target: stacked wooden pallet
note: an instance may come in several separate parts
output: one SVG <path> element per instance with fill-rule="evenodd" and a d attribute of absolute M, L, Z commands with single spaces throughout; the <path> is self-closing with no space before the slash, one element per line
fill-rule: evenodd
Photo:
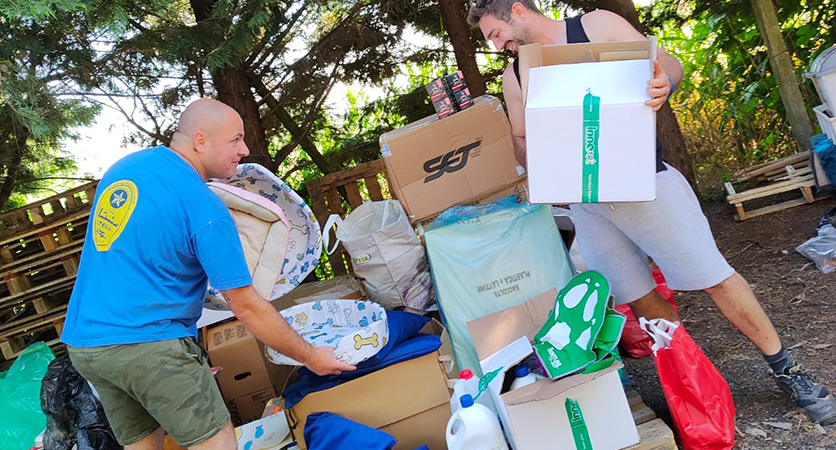
<path fill-rule="evenodd" d="M 803 152 L 769 163 L 765 163 L 750 167 L 737 175 L 734 180 L 725 184 L 728 202 L 737 208 L 735 218 L 740 221 L 800 205 L 814 202 L 826 197 L 815 197 L 812 188 L 816 185 L 810 162 L 809 152 Z M 744 203 L 753 200 L 795 190 L 799 189 L 803 197 L 748 211 L 744 209 Z M 736 191 L 732 183 L 755 181 L 768 182 L 769 184 L 759 186 L 740 192 Z"/>
<path fill-rule="evenodd" d="M 35 341 L 45 341 L 56 350 L 62 350 L 59 341 L 68 302 L 75 280 L 80 256 L 90 212 L 90 203 L 94 197 L 97 181 L 0 215 L 0 332 L 0 351 L 4 360 L 14 359 L 26 346 Z"/>
<path fill-rule="evenodd" d="M 646 406 L 638 392 L 633 387 L 626 387 L 625 391 L 633 416 L 635 422 L 638 429 L 641 441 L 637 444 L 624 450 L 675 450 L 678 448 L 675 441 L 673 432 L 667 424 L 657 417 L 653 410 Z"/>

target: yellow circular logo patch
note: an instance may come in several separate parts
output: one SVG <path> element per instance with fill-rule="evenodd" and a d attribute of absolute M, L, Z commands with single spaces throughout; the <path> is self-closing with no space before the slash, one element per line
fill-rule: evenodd
<path fill-rule="evenodd" d="M 109 185 L 100 195 L 95 208 L 94 222 L 93 226 L 94 242 L 98 251 L 107 251 L 124 229 L 136 205 L 138 195 L 136 185 L 128 180 L 120 180 Z"/>

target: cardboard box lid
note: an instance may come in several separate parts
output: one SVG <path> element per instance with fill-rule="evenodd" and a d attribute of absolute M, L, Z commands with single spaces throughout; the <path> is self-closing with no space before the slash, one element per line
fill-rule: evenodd
<path fill-rule="evenodd" d="M 629 60 L 536 67 L 530 70 L 528 90 L 530 97 L 526 105 L 526 111 L 545 108 L 564 107 L 582 108 L 584 97 L 588 91 L 599 97 L 601 106 L 628 104 L 639 104 L 643 107 L 645 101 L 650 99 L 646 89 L 649 76 L 646 60 Z M 614 73 L 618 74 L 618 82 L 613 82 Z"/>
<path fill-rule="evenodd" d="M 467 325 L 479 360 L 483 360 L 496 353 L 515 341 L 523 337 L 527 337 L 528 341 L 532 342 L 535 334 L 542 328 L 555 304 L 557 296 L 557 290 L 553 288 L 521 304 L 468 322 Z"/>
<path fill-rule="evenodd" d="M 543 45 L 537 43 L 521 46 L 519 52 L 520 83 L 522 88 L 523 101 L 526 105 L 529 80 L 529 72 L 532 68 L 552 65 L 585 63 L 607 61 L 618 61 L 640 59 L 652 61 L 656 60 L 656 36 L 651 36 L 648 40 L 636 41 Z"/>

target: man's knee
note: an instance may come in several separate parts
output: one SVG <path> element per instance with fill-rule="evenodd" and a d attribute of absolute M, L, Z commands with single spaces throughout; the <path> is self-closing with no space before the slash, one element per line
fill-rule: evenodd
<path fill-rule="evenodd" d="M 649 320 L 660 318 L 672 321 L 679 321 L 677 313 L 673 310 L 668 302 L 654 289 L 648 293 L 632 302 L 628 304 L 636 318 L 643 317 Z"/>
<path fill-rule="evenodd" d="M 748 288 L 748 283 L 739 273 L 735 272 L 732 275 L 726 278 L 715 285 L 702 290 L 715 300 L 719 297 L 723 297 L 726 294 L 732 293 L 741 288 Z"/>
<path fill-rule="evenodd" d="M 235 437 L 234 429 L 231 422 L 227 422 L 225 426 L 213 436 L 203 442 L 187 447 L 191 450 L 237 450 L 237 443 Z"/>

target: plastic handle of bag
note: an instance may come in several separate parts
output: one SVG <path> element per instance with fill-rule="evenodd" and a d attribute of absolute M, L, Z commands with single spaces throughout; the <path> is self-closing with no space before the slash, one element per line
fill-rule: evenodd
<path fill-rule="evenodd" d="M 337 214 L 332 214 L 328 219 L 325 224 L 322 230 L 323 236 L 323 245 L 326 251 L 329 255 L 333 253 L 339 245 L 341 241 L 334 232 L 336 240 L 334 244 L 333 248 L 329 249 L 330 238 L 330 234 L 331 228 L 335 226 L 339 227 L 342 226 L 343 222 L 342 218 Z"/>
<path fill-rule="evenodd" d="M 661 318 L 649 320 L 643 317 L 639 317 L 639 326 L 647 333 L 654 342 L 657 348 L 668 348 L 672 340 L 673 331 L 679 326 L 679 322 L 672 322 Z M 660 327 L 664 325 L 665 331 Z"/>

